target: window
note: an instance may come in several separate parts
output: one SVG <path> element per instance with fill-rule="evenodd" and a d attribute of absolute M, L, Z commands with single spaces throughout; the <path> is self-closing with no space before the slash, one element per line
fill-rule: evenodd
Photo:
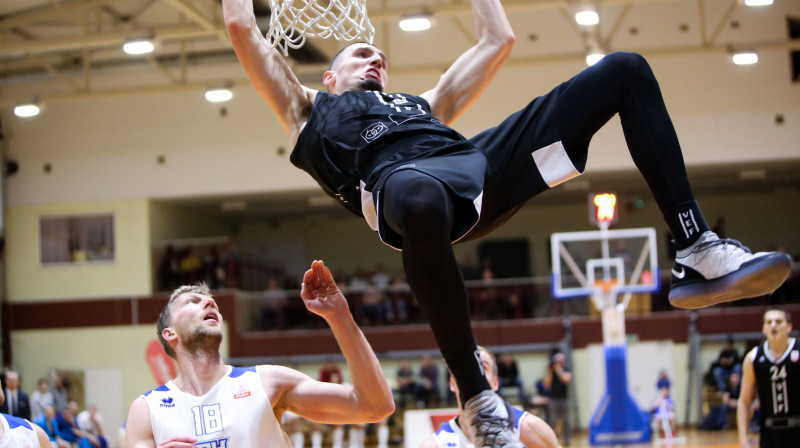
<path fill-rule="evenodd" d="M 40 261 L 43 266 L 79 263 L 111 262 L 115 260 L 114 227 L 114 218 L 112 213 L 40 217 Z"/>

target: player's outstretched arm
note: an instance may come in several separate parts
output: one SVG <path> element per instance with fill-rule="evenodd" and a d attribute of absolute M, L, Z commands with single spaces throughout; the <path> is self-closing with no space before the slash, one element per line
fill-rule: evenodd
<path fill-rule="evenodd" d="M 527 448 L 562 448 L 555 433 L 551 427 L 543 420 L 535 415 L 529 414 L 523 420 L 520 430 L 520 440 Z"/>
<path fill-rule="evenodd" d="M 261 33 L 256 23 L 252 0 L 222 0 L 223 16 L 227 31 L 239 60 L 250 80 L 259 94 L 269 105 L 278 118 L 285 131 L 294 142 L 308 117 L 316 92 L 301 85 L 287 63 L 277 50 L 271 47 Z"/>
<path fill-rule="evenodd" d="M 472 7 L 479 39 L 477 43 L 458 58 L 440 79 L 435 88 L 420 95 L 430 103 L 433 115 L 446 124 L 451 124 L 471 106 L 475 103 L 507 60 L 515 41 L 515 37 L 504 11 L 500 0 L 472 0 Z"/>
<path fill-rule="evenodd" d="M 48 448 L 52 446 L 52 443 L 43 428 L 35 424 L 31 425 L 36 434 L 39 444 L 40 448 Z"/>
<path fill-rule="evenodd" d="M 737 429 L 741 448 L 750 448 L 750 443 L 748 437 L 748 432 L 750 417 L 750 410 L 753 398 L 755 387 L 755 373 L 753 365 L 753 352 L 746 355 L 742 365 L 742 377 L 740 385 L 740 395 L 737 404 Z"/>
<path fill-rule="evenodd" d="M 422 442 L 419 448 L 438 448 L 438 445 L 434 436 L 435 435 L 431 435 Z"/>
<path fill-rule="evenodd" d="M 313 421 L 324 423 L 365 423 L 378 422 L 394 412 L 392 393 L 378 360 L 368 342 L 352 317 L 346 300 L 337 286 L 330 271 L 322 261 L 314 261 L 304 276 L 301 292 L 301 296 L 308 310 L 324 318 L 329 325 L 347 362 L 353 387 L 316 381 L 307 376 L 289 369 L 279 369 L 261 378 L 277 380 L 283 384 L 278 391 L 280 401 L 276 403 L 277 413 L 288 410 Z M 265 389 L 270 386 L 265 381 Z"/>

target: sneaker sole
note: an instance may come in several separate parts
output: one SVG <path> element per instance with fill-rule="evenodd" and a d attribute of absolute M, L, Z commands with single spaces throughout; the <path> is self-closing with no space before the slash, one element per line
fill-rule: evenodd
<path fill-rule="evenodd" d="M 720 278 L 708 281 L 692 283 L 677 286 L 670 290 L 669 300 L 673 306 L 686 309 L 696 309 L 703 308 L 717 304 L 770 294 L 778 288 L 790 275 L 792 263 L 791 258 L 788 254 L 775 253 L 764 257 L 749 265 Z"/>

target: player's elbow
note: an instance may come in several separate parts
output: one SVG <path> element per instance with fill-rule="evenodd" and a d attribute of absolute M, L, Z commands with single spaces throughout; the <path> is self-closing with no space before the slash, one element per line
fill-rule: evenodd
<path fill-rule="evenodd" d="M 368 410 L 366 408 L 364 417 L 368 423 L 377 423 L 393 414 L 395 411 L 395 405 L 393 399 L 390 397 L 377 405 L 370 406 Z"/>

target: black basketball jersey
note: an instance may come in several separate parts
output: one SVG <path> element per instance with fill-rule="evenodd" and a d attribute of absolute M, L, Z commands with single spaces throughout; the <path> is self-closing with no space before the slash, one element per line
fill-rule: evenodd
<path fill-rule="evenodd" d="M 371 193 L 387 168 L 396 168 L 417 159 L 463 152 L 478 152 L 464 137 L 432 116 L 430 106 L 425 99 L 413 95 L 398 93 L 383 93 L 376 91 L 349 91 L 340 95 L 318 92 L 307 123 L 300 135 L 290 158 L 294 165 L 310 174 L 320 185 L 327 194 L 339 199 L 344 206 L 357 215 L 362 216 L 362 187 Z"/>
<path fill-rule="evenodd" d="M 800 350 L 797 346 L 795 338 L 791 338 L 785 352 L 780 357 L 775 358 L 769 349 L 767 341 L 757 347 L 753 361 L 757 389 L 760 402 L 761 447 L 785 447 L 792 446 L 800 440 Z"/>

